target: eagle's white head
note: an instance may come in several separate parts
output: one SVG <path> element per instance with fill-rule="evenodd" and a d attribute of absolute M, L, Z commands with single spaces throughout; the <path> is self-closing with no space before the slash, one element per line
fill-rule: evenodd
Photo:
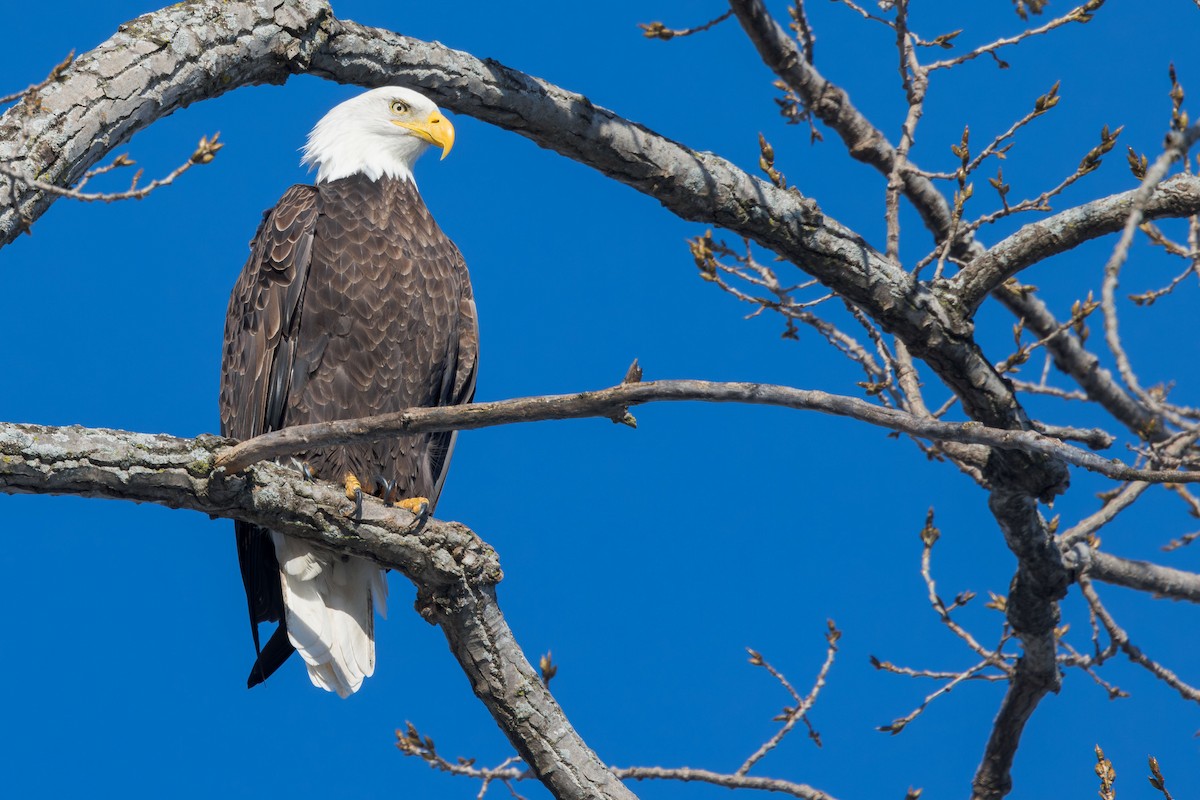
<path fill-rule="evenodd" d="M 454 128 L 432 101 L 416 92 L 402 87 L 382 87 L 354 97 L 336 106 L 321 119 L 310 133 L 303 151 L 302 164 L 318 167 L 317 183 L 331 181 L 361 173 L 374 181 L 382 176 L 413 180 L 413 165 L 430 144 L 441 146 L 443 159 L 450 151 L 455 139 Z"/>

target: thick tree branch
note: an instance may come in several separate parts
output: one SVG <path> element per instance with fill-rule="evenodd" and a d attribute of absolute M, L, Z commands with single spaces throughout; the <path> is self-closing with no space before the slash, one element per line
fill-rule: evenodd
<path fill-rule="evenodd" d="M 1006 542 L 1018 559 L 1017 570 L 1011 584 L 1006 606 L 1007 618 L 1021 639 L 1023 650 L 1000 708 L 973 783 L 973 800 L 999 800 L 1012 789 L 1011 769 L 1024 727 L 1046 693 L 1059 690 L 1060 682 L 1056 658 L 1057 646 L 1054 629 L 1060 618 L 1058 602 L 1066 594 L 1069 576 L 1055 542 L 1037 511 L 1033 498 L 1003 489 L 993 489 L 988 503 L 1004 534 Z"/>
<path fill-rule="evenodd" d="M 1164 598 L 1200 603 L 1200 575 L 1148 562 L 1123 558 L 1090 548 L 1085 545 L 1076 545 L 1075 552 L 1084 551 L 1080 560 L 1087 575 L 1095 580 L 1151 593 Z"/>
<path fill-rule="evenodd" d="M 494 550 L 459 523 L 432 521 L 416 531 L 409 512 L 368 501 L 360 524 L 347 517 L 348 506 L 340 487 L 305 480 L 298 472 L 271 464 L 257 465 L 241 476 L 229 476 L 213 467 L 216 452 L 228 442 L 212 435 L 192 439 L 104 430 L 0 423 L 0 493 L 65 494 L 149 502 L 253 523 L 402 571 L 417 588 L 417 608 L 425 619 L 440 626 L 472 686 L 518 752 L 556 797 L 577 799 L 633 797 L 578 736 L 517 645 L 496 601 L 494 585 L 503 577 Z"/>
<path fill-rule="evenodd" d="M 77 59 L 54 80 L 0 116 L 0 162 L 32 179 L 66 188 L 78 182 L 91 167 L 138 131 L 181 108 L 246 85 L 285 82 L 290 75 L 305 71 L 308 59 L 326 38 L 332 14 L 323 0 L 260 0 L 219 4 L 180 3 L 123 24 L 109 40 Z M 26 182 L 0 177 L 0 246 L 8 244 L 43 213 L 57 197 Z"/>
<path fill-rule="evenodd" d="M 1096 200 L 1026 225 L 979 256 L 949 282 L 967 313 L 973 313 L 986 296 L 999 289 L 1006 280 L 1026 268 L 1057 254 L 1070 251 L 1084 242 L 1122 230 L 1133 209 L 1138 189 L 1128 191 Z M 1144 206 L 1144 219 L 1186 217 L 1200 212 L 1200 176 L 1181 174 L 1157 186 L 1155 193 Z"/>

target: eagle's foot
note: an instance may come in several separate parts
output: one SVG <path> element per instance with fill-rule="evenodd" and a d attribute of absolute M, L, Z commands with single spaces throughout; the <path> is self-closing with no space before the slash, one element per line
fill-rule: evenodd
<path fill-rule="evenodd" d="M 382 499 L 385 506 L 390 507 L 394 505 L 393 498 L 393 492 L 396 486 L 396 481 L 390 481 L 377 473 L 374 477 L 377 491 L 381 492 L 378 496 Z"/>
<path fill-rule="evenodd" d="M 397 503 L 398 506 L 414 514 L 416 518 L 413 523 L 408 526 L 404 533 L 415 533 L 420 531 L 428 520 L 430 515 L 430 503 L 427 497 L 419 497 L 406 498 Z"/>
<path fill-rule="evenodd" d="M 363 491 L 359 479 L 352 473 L 347 473 L 344 479 L 345 483 L 345 496 L 350 500 L 354 502 L 354 508 L 350 518 L 357 523 L 362 522 L 363 504 Z"/>

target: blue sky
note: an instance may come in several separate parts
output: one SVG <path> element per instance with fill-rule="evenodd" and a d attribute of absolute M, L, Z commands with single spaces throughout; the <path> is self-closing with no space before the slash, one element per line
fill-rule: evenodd
<path fill-rule="evenodd" d="M 929 610 L 919 573 L 919 531 L 932 504 L 943 536 L 933 554 L 942 593 L 1005 591 L 1014 565 L 975 485 L 882 431 L 814 414 L 734 406 L 668 405 L 639 408 L 636 432 L 600 419 L 505 427 L 462 434 L 439 514 L 468 524 L 498 550 L 505 573 L 499 602 L 531 661 L 550 648 L 560 669 L 552 687 L 575 726 L 608 763 L 733 769 L 776 729 L 770 718 L 790 699 L 744 656 L 751 646 L 805 688 L 823 659 L 825 619 L 834 618 L 844 634 L 831 678 L 812 716 L 825 747 L 794 734 L 754 772 L 810 783 L 838 797 L 900 797 L 912 785 L 934 798 L 965 793 L 1002 694 L 1001 684 L 969 684 L 940 700 L 898 737 L 873 730 L 912 709 L 934 686 L 874 671 L 869 655 L 919 668 L 962 669 L 974 661 Z M 391 618 L 378 626 L 378 673 L 348 702 L 312 688 L 297 662 L 251 692 L 243 684 L 253 657 L 230 524 L 187 512 L 74 498 L 0 497 L 8 617 L 0 677 L 8 686 L 0 766 L 12 796 L 261 797 L 280 788 L 330 796 L 434 798 L 474 797 L 476 784 L 439 775 L 394 750 L 392 731 L 410 719 L 447 754 L 496 764 L 512 752 L 449 655 L 441 634 L 412 612 L 413 589 L 393 574 Z M 122 146 L 152 176 L 165 174 L 217 129 L 227 145 L 213 162 L 143 201 L 100 206 L 60 202 L 0 256 L 7 287 L 0 419 L 193 435 L 213 430 L 225 303 L 262 210 L 305 176 L 297 153 L 310 126 L 354 88 L 300 76 L 282 87 L 249 87 L 176 113 Z M 452 157 L 418 166 L 423 197 L 468 259 L 479 304 L 482 345 L 479 400 L 608 387 L 639 357 L 648 377 L 759 381 L 854 394 L 859 373 L 806 330 L 797 342 L 698 278 L 684 240 L 703 232 L 641 195 L 515 135 L 459 115 Z M 778 166 L 827 213 L 883 247 L 883 181 L 869 168 L 849 160 L 834 135 L 817 145 L 776 115 L 770 76 L 735 23 L 670 44 L 642 39 L 637 22 L 695 25 L 724 11 L 716 0 L 667 2 L 411 4 L 338 0 L 336 14 L 490 57 L 574 91 L 670 137 L 755 170 L 760 130 L 775 144 Z M 915 154 L 923 167 L 950 170 L 964 123 L 979 145 L 1006 128 L 1060 77 L 1061 106 L 1029 129 L 1003 165 L 1015 196 L 1034 195 L 1070 172 L 1105 124 L 1127 127 L 1106 165 L 1055 203 L 1057 209 L 1131 187 L 1123 146 L 1155 155 L 1169 120 L 1167 65 L 1173 60 L 1185 87 L 1200 93 L 1199 11 L 1185 0 L 1109 3 L 1092 22 L 1005 51 L 1005 72 L 986 59 L 935 79 Z M 1084 673 L 1071 672 L 1030 723 L 1014 773 L 1019 796 L 1094 792 L 1092 745 L 1105 746 L 1125 797 L 1153 793 L 1141 780 L 1147 753 L 1157 755 L 1177 798 L 1200 794 L 1195 709 L 1137 667 L 1115 659 L 1103 674 L 1134 696 L 1111 703 Z M 895 140 L 904 111 L 890 33 L 834 3 L 812 3 L 817 65 Z M 157 2 L 56 3 L 8 8 L 0 95 L 38 80 L 71 49 L 84 52 Z M 1176 396 L 1196 403 L 1198 357 L 1194 281 L 1149 311 L 1124 310 L 1126 339 L 1147 383 L 1175 379 Z M 1147 653 L 1196 683 L 1195 609 L 1100 587 L 1111 608 Z M 1159 546 L 1198 527 L 1175 498 L 1153 491 L 1138 510 L 1103 533 L 1109 551 L 1198 569 L 1195 551 L 1161 556 Z M 960 27 L 962 48 L 1022 29 L 1008 1 L 919 2 L 913 25 L 928 38 Z M 1098 287 L 1108 240 L 1042 264 L 1025 275 L 1064 319 L 1072 300 Z M 1161 286 L 1178 268 L 1137 247 L 1121 291 Z M 1054 506 L 1066 526 L 1094 509 L 1104 483 L 1077 472 L 1073 490 Z M 1009 354 L 1011 319 L 991 307 L 980 314 L 980 338 L 995 361 Z M 1099 424 L 1104 419 L 1054 401 L 1030 404 L 1051 423 Z M 1000 616 L 976 600 L 961 617 L 986 642 L 997 638 Z M 635 784 L 644 797 L 724 797 L 714 787 Z M 930 245 L 914 214 L 904 216 L 904 255 L 914 260 Z M 1086 615 L 1076 596 L 1063 604 L 1077 647 L 1088 648 Z M 992 209 L 992 195 L 978 178 L 976 213 Z M 987 243 L 1014 229 L 1011 224 L 982 231 Z"/>

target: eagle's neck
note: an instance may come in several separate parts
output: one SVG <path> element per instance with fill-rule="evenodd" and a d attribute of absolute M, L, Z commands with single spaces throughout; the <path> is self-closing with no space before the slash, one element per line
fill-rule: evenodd
<path fill-rule="evenodd" d="M 415 183 L 413 166 L 422 153 L 428 148 L 428 144 L 415 136 L 400 134 L 395 129 L 383 133 L 365 128 L 356 121 L 331 112 L 319 122 L 310 134 L 303 150 L 302 164 L 318 168 L 317 183 L 323 183 L 360 174 L 373 181 L 385 176 Z"/>

